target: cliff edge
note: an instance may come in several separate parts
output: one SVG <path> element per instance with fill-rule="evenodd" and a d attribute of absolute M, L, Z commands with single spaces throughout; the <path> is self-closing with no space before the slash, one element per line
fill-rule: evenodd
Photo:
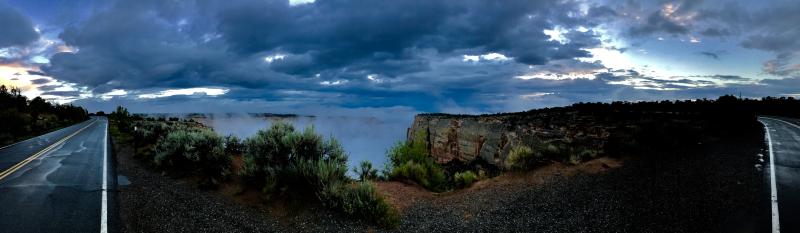
<path fill-rule="evenodd" d="M 423 137 L 428 147 L 431 156 L 440 164 L 455 162 L 466 164 L 482 160 L 489 164 L 499 167 L 504 167 L 510 151 L 513 147 L 526 146 L 534 149 L 571 150 L 576 155 L 585 155 L 593 157 L 603 153 L 605 143 L 609 135 L 609 128 L 600 126 L 596 117 L 575 111 L 542 111 L 517 114 L 505 114 L 474 116 L 470 115 L 422 114 L 416 116 L 412 125 L 408 130 L 407 135 L 409 142 L 416 137 Z M 579 157 L 571 159 L 582 159 Z"/>

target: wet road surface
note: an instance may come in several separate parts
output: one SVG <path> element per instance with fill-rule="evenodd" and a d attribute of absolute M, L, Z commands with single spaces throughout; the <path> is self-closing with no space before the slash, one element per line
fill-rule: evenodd
<path fill-rule="evenodd" d="M 796 120 L 783 118 L 760 117 L 759 119 L 765 126 L 767 130 L 767 139 L 769 144 L 771 160 L 770 169 L 772 180 L 773 188 L 773 232 L 800 232 L 800 221 L 796 218 L 800 217 L 800 126 L 798 126 Z"/>
<path fill-rule="evenodd" d="M 109 187 L 114 187 L 113 170 L 110 166 L 107 129 L 108 121 L 103 117 L 95 117 L 90 120 L 0 149 L 0 232 L 106 232 L 110 229 L 109 224 L 109 200 L 114 200 L 107 191 Z"/>

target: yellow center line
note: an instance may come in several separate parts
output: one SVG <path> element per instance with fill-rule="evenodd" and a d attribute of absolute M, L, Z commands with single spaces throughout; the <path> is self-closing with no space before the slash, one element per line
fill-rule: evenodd
<path fill-rule="evenodd" d="M 43 149 L 29 157 L 18 163 L 6 170 L 0 173 L 0 180 L 1 180 L 8 176 L 22 167 L 27 164 L 36 159 L 40 156 L 46 153 L 50 150 L 63 143 L 67 140 L 76 135 L 95 123 L 98 120 L 95 120 L 84 127 L 58 141 Z"/>

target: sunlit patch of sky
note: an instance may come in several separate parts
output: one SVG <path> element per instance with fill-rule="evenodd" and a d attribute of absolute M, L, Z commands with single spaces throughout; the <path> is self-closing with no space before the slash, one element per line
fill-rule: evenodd
<path fill-rule="evenodd" d="M 208 96 L 216 96 L 223 95 L 229 91 L 228 89 L 220 88 L 198 87 L 196 88 L 172 89 L 160 91 L 154 93 L 150 93 L 142 94 L 138 95 L 138 98 L 148 99 L 169 97 L 179 95 L 195 95 L 200 94 Z"/>

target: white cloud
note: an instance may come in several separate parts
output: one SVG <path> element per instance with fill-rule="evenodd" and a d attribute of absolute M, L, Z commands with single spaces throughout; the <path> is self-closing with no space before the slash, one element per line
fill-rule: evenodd
<path fill-rule="evenodd" d="M 384 79 L 380 78 L 379 77 L 377 74 L 370 74 L 366 76 L 367 79 L 371 81 L 376 83 L 380 83 L 384 82 Z"/>
<path fill-rule="evenodd" d="M 124 96 L 128 94 L 128 92 L 122 89 L 115 89 L 109 92 L 105 93 L 104 93 L 100 95 L 100 98 L 104 100 L 108 100 L 111 99 L 116 96 Z"/>
<path fill-rule="evenodd" d="M 348 80 L 336 80 L 334 81 L 324 81 L 320 82 L 321 85 L 330 86 L 334 86 L 343 84 L 348 82 Z"/>
<path fill-rule="evenodd" d="M 138 98 L 142 98 L 147 99 L 167 97 L 171 96 L 180 95 L 192 95 L 200 93 L 204 94 L 208 96 L 214 96 L 223 95 L 227 93 L 230 89 L 218 88 L 209 88 L 202 87 L 198 88 L 173 89 L 170 89 L 154 93 L 142 94 L 138 95 Z"/>
<path fill-rule="evenodd" d="M 308 4 L 313 3 L 316 1 L 314 0 L 289 0 L 290 5 L 294 6 L 297 5 Z"/>
<path fill-rule="evenodd" d="M 480 56 L 476 55 L 463 55 L 463 61 L 468 62 L 476 62 L 480 61 Z"/>
<path fill-rule="evenodd" d="M 565 80 L 586 79 L 595 79 L 595 72 L 579 72 L 557 73 L 545 73 L 535 72 L 530 74 L 515 76 L 514 78 L 525 80 L 535 79 L 552 80 Z"/>
<path fill-rule="evenodd" d="M 568 33 L 570 31 L 560 26 L 557 26 L 552 29 L 547 29 L 543 30 L 544 34 L 550 37 L 549 41 L 556 41 L 562 44 L 570 43 L 569 39 L 564 36 L 564 34 Z"/>
<path fill-rule="evenodd" d="M 502 54 L 493 52 L 492 53 L 488 53 L 480 55 L 463 55 L 463 57 L 462 61 L 467 62 L 491 61 L 506 61 L 510 59 L 506 56 Z"/>
<path fill-rule="evenodd" d="M 585 79 L 592 80 L 596 78 L 594 74 L 605 72 L 607 71 L 607 67 L 605 67 L 598 61 L 591 62 L 574 59 L 572 60 L 567 60 L 553 61 L 548 64 L 529 67 L 529 71 L 525 74 L 514 76 L 515 79 L 529 80 L 534 79 L 549 80 L 553 80 L 557 81 L 562 80 L 568 80 Z"/>
<path fill-rule="evenodd" d="M 520 98 L 525 99 L 535 99 L 540 98 L 545 96 L 555 94 L 551 92 L 534 92 L 532 93 L 520 95 Z"/>
<path fill-rule="evenodd" d="M 481 59 L 488 60 L 498 61 L 502 61 L 509 60 L 509 58 L 502 54 L 498 53 L 490 53 L 482 55 L 481 54 Z"/>
<path fill-rule="evenodd" d="M 271 63 L 275 61 L 284 59 L 287 56 L 284 54 L 276 54 L 272 55 L 264 57 L 264 59 L 267 63 Z"/>

